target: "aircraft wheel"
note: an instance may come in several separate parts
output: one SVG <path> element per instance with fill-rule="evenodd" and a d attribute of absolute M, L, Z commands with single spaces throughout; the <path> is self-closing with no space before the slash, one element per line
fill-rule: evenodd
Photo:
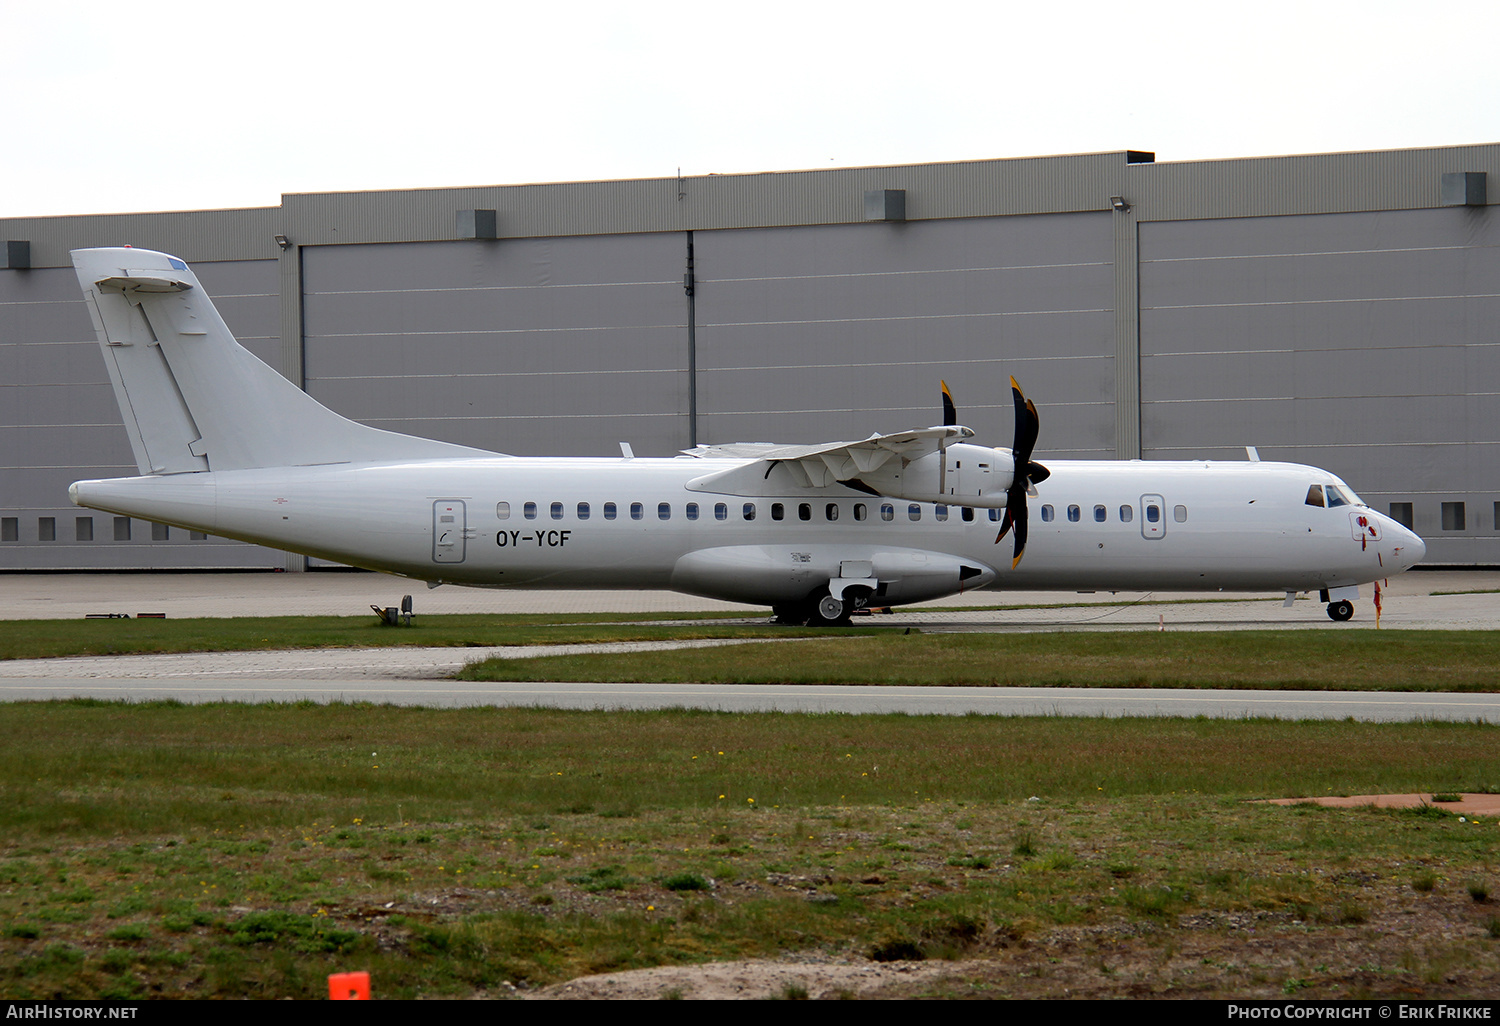
<path fill-rule="evenodd" d="M 1327 605 L 1327 612 L 1330 618 L 1337 622 L 1345 622 L 1352 618 L 1355 609 L 1351 601 L 1341 600 Z"/>
<path fill-rule="evenodd" d="M 842 600 L 831 595 L 826 595 L 818 600 L 814 613 L 808 622 L 808 626 L 840 626 L 849 624 L 850 609 L 848 604 Z"/>

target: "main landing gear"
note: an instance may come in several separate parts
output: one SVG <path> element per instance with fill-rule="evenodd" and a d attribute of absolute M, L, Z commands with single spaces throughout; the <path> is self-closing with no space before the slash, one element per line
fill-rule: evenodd
<path fill-rule="evenodd" d="M 1347 600 L 1341 600 L 1327 604 L 1327 615 L 1336 622 L 1345 622 L 1350 620 L 1354 613 L 1353 603 Z"/>
<path fill-rule="evenodd" d="M 819 627 L 848 626 L 853 613 L 867 607 L 873 594 L 871 589 L 863 587 L 845 588 L 843 599 L 827 593 L 813 597 L 803 602 L 773 605 L 774 622 L 782 625 Z"/>

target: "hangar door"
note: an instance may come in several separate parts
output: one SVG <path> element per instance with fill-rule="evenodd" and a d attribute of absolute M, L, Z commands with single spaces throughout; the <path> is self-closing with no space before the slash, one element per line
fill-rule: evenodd
<path fill-rule="evenodd" d="M 815 442 L 940 423 L 939 379 L 947 379 L 960 408 L 960 418 L 988 444 L 1009 445 L 1014 426 L 1008 377 L 1014 374 L 1041 408 L 1039 451 L 1055 456 L 1112 457 L 1115 451 L 1114 405 L 1113 242 L 1111 214 L 1103 213 L 695 232 L 699 439 Z"/>
<path fill-rule="evenodd" d="M 688 444 L 686 309 L 682 283 L 684 245 L 681 234 L 635 235 L 309 247 L 303 254 L 306 388 L 313 397 L 341 414 L 374 426 L 517 455 L 615 455 L 624 439 L 641 455 L 667 455 Z"/>

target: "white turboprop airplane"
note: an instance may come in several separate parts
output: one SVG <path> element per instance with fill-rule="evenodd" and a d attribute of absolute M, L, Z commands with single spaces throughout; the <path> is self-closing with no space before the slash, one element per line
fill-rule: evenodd
<path fill-rule="evenodd" d="M 861 607 L 920 602 L 976 589 L 1256 590 L 1319 591 L 1333 620 L 1349 620 L 1361 585 L 1401 572 L 1423 559 L 1423 540 L 1365 504 L 1336 476 L 1313 467 L 1271 462 L 1031 461 L 1038 416 L 1012 381 L 1018 429 L 1012 450 L 968 444 L 945 386 L 943 426 L 807 447 L 754 444 L 703 446 L 671 459 L 595 458 L 522 458 L 380 430 L 345 419 L 316 402 L 238 344 L 185 262 L 166 254 L 127 247 L 79 250 L 72 253 L 141 476 L 76 482 L 68 490 L 73 503 L 426 581 L 492 587 L 664 589 L 772 607 L 783 622 L 841 623 Z"/>

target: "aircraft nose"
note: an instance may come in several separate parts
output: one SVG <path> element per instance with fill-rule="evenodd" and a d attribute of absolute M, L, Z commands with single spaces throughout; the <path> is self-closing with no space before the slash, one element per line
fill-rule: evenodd
<path fill-rule="evenodd" d="M 1412 531 L 1399 524 L 1393 524 L 1393 529 L 1390 533 L 1395 550 L 1394 554 L 1402 569 L 1407 569 L 1422 561 L 1426 551 L 1425 542 Z"/>

